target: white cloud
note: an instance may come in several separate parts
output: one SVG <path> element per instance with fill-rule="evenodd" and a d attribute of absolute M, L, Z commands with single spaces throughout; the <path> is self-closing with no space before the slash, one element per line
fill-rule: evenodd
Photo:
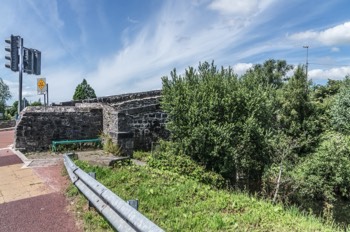
<path fill-rule="evenodd" d="M 253 64 L 251 63 L 238 63 L 234 65 L 233 66 L 233 70 L 236 74 L 241 75 L 242 75 L 249 69 L 253 67 Z"/>
<path fill-rule="evenodd" d="M 31 0 L 27 0 L 27 1 L 34 11 L 38 17 L 40 17 L 42 21 L 48 24 L 53 28 L 59 29 L 63 27 L 64 26 L 64 22 L 60 17 L 58 11 L 57 1 L 56 0 L 48 1 L 42 1 L 40 2 Z M 43 12 L 42 9 L 47 9 Z"/>
<path fill-rule="evenodd" d="M 208 6 L 210 9 L 218 11 L 220 14 L 228 16 L 245 17 L 252 16 L 262 11 L 267 7 L 274 1 L 272 0 L 247 0 L 241 1 L 243 0 L 213 0 L 209 6 Z"/>
<path fill-rule="evenodd" d="M 244 16 L 251 15 L 255 13 L 259 10 L 259 1 L 257 0 L 243 0 L 245 1 L 237 0 L 214 0 L 209 6 L 210 9 L 216 10 L 222 14 L 225 15 Z"/>
<path fill-rule="evenodd" d="M 139 23 L 139 21 L 128 16 L 127 19 L 127 21 L 133 24 L 135 24 Z"/>
<path fill-rule="evenodd" d="M 243 0 L 245 1 L 239 0 L 213 0 L 208 6 L 208 8 L 219 13 L 223 18 L 224 22 L 231 27 L 238 28 L 243 27 L 251 23 L 252 19 L 258 15 L 262 12 L 276 0 Z"/>
<path fill-rule="evenodd" d="M 303 32 L 292 34 L 289 38 L 293 40 L 302 41 L 307 43 L 310 41 L 317 41 L 323 44 L 328 45 L 344 45 L 350 44 L 350 22 L 346 22 L 344 23 L 327 29 L 322 31 L 315 31 L 311 30 Z"/>
<path fill-rule="evenodd" d="M 144 26 L 134 38 L 129 38 L 129 34 L 127 30 L 121 35 L 124 42 L 124 47 L 113 55 L 100 60 L 97 70 L 88 76 L 91 80 L 91 84 L 100 95 L 110 95 L 122 92 L 134 91 L 139 89 L 146 90 L 149 88 L 161 88 L 161 77 L 169 74 L 173 68 L 177 68 L 180 74 L 187 66 L 197 66 L 198 62 L 215 60 L 218 65 L 226 65 L 220 61 L 225 61 L 227 65 L 244 56 L 245 52 L 232 52 L 227 56 L 227 48 L 237 47 L 240 41 L 244 39 L 246 30 L 252 29 L 245 25 L 238 28 L 230 28 L 225 20 L 221 20 L 221 16 L 205 17 L 208 13 L 208 9 L 203 9 L 203 5 L 198 6 L 187 1 L 178 1 L 174 2 L 167 2 L 158 13 L 149 22 L 144 24 Z M 259 49 L 249 48 L 249 54 L 260 51 Z M 242 64 L 236 67 L 239 72 L 244 68 Z M 266 3 L 271 1 L 264 1 L 265 3 L 260 5 L 265 7 Z M 142 84 L 145 88 L 138 88 Z"/>
<path fill-rule="evenodd" d="M 331 50 L 333 52 L 339 52 L 341 50 L 337 47 L 332 47 Z"/>
<path fill-rule="evenodd" d="M 309 79 L 317 80 L 324 79 L 329 79 L 340 80 L 344 78 L 345 76 L 350 75 L 350 66 L 343 66 L 345 67 L 333 68 L 324 70 L 322 69 L 314 69 L 309 71 L 308 73 Z"/>

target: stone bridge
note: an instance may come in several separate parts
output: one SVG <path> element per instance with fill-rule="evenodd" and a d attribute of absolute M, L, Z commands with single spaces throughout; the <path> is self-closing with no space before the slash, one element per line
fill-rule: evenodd
<path fill-rule="evenodd" d="M 27 107 L 22 111 L 20 119 L 17 124 L 15 134 L 15 148 L 26 152 L 48 150 L 53 140 L 67 140 L 86 139 L 99 137 L 102 133 L 110 136 L 114 142 L 118 144 L 126 155 L 132 155 L 133 150 L 141 150 L 148 151 L 152 148 L 152 144 L 160 138 L 167 139 L 170 133 L 165 129 L 165 123 L 168 116 L 160 109 L 161 90 L 126 94 L 77 101 L 63 102 L 58 105 L 47 107 Z"/>

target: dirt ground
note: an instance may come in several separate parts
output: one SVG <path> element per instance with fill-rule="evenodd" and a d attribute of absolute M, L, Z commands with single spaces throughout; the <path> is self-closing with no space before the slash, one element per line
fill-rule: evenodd
<path fill-rule="evenodd" d="M 83 151 L 75 151 L 61 152 L 63 153 L 49 151 L 43 152 L 32 152 L 24 153 L 25 156 L 29 159 L 46 159 L 59 158 L 63 157 L 63 154 L 68 153 L 74 153 L 80 155 L 81 157 L 90 156 L 95 156 L 112 157 L 116 157 L 112 155 L 107 153 L 102 150 L 85 150 Z"/>
<path fill-rule="evenodd" d="M 127 157 L 118 157 L 106 152 L 102 150 L 83 150 L 85 151 L 81 151 L 65 152 L 68 153 L 73 153 L 77 155 L 79 160 L 83 160 L 89 162 L 89 163 L 94 165 L 109 166 L 113 166 L 113 165 L 116 161 L 121 159 L 125 159 Z M 25 153 L 24 155 L 30 160 L 35 160 L 34 164 L 35 163 L 40 163 L 38 162 L 44 163 L 49 161 L 58 161 L 62 160 L 65 153 L 57 153 L 49 151 L 45 152 L 35 152 Z"/>

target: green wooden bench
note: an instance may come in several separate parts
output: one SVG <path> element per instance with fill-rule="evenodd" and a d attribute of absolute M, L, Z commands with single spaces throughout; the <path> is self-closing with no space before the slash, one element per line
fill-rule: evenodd
<path fill-rule="evenodd" d="M 56 141 L 52 141 L 52 151 L 55 152 L 57 151 L 57 145 L 64 144 L 68 144 L 85 143 L 101 143 L 101 139 L 97 138 L 93 139 L 89 139 L 75 140 L 66 140 Z"/>

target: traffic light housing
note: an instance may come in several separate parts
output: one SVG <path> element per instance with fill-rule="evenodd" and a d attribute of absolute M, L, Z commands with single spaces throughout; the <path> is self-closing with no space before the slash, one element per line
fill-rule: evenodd
<path fill-rule="evenodd" d="M 28 74 L 33 74 L 34 70 L 33 63 L 33 54 L 32 49 L 30 49 L 23 47 L 23 71 Z"/>
<path fill-rule="evenodd" d="M 19 56 L 18 52 L 19 44 L 20 37 L 11 35 L 11 37 L 10 38 L 5 40 L 6 43 L 10 44 L 10 46 L 5 47 L 5 51 L 9 52 L 10 54 L 5 56 L 5 59 L 9 60 L 10 62 L 9 64 L 5 64 L 5 67 L 10 68 L 11 70 L 16 72 L 19 71 Z"/>
<path fill-rule="evenodd" d="M 41 73 L 41 52 L 39 50 L 33 49 L 32 48 L 33 56 L 33 74 L 38 75 L 42 74 Z"/>
<path fill-rule="evenodd" d="M 24 46 L 23 51 L 23 66 L 24 70 L 23 71 L 28 74 L 40 75 L 41 73 L 41 53 L 39 50 L 26 48 Z"/>

